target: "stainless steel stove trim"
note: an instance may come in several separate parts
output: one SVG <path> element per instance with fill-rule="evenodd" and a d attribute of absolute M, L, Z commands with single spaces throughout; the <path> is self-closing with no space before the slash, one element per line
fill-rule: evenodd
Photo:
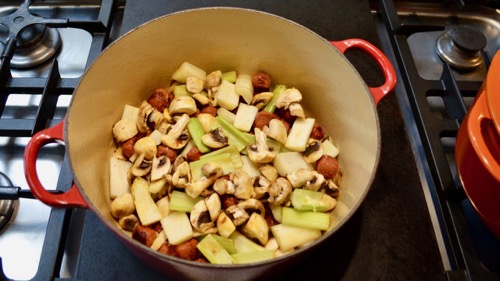
<path fill-rule="evenodd" d="M 406 90 L 403 83 L 397 83 L 394 90 L 401 109 L 402 116 L 409 139 L 409 142 L 414 153 L 419 176 L 433 229 L 443 265 L 445 271 L 452 271 L 450 259 L 449 248 L 446 244 L 438 217 L 437 210 L 434 201 L 436 200 L 430 192 L 431 188 L 435 188 L 432 178 L 429 171 L 427 159 L 421 142 L 421 138 L 417 128 L 415 120 L 411 110 Z M 395 57 L 392 51 L 392 47 L 387 43 L 390 42 L 385 26 L 382 23 L 378 22 L 377 29 L 381 38 L 382 49 L 393 65 L 397 75 L 398 81 L 402 81 L 400 71 Z"/>

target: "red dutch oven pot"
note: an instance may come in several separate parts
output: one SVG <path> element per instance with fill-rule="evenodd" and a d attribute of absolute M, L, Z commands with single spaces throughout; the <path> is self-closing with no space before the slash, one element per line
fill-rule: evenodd
<path fill-rule="evenodd" d="M 277 16 L 253 10 L 230 8 L 205 8 L 174 13 L 151 21 L 126 34 L 103 51 L 83 76 L 74 94 L 64 122 L 52 128 L 37 133 L 27 146 L 25 153 L 25 171 L 28 183 L 36 197 L 50 206 L 88 208 L 141 259 L 154 268 L 171 276 L 191 280 L 247 280 L 272 276 L 288 268 L 312 249 L 318 247 L 349 219 L 364 199 L 374 178 L 380 155 L 381 141 L 376 104 L 394 88 L 396 76 L 390 62 L 377 48 L 363 40 L 353 39 L 331 43 L 298 24 Z M 120 117 L 125 104 L 137 105 L 159 87 L 168 87 L 170 76 L 183 61 L 188 61 L 206 70 L 220 69 L 251 73 L 264 70 L 280 83 L 296 87 L 304 93 L 303 106 L 322 126 L 325 131 L 333 137 L 343 156 L 339 156 L 339 162 L 344 171 L 341 185 L 345 186 L 338 200 L 338 206 L 332 214 L 333 223 L 330 230 L 316 241 L 292 253 L 266 261 L 240 265 L 216 265 L 193 262 L 161 254 L 130 238 L 130 233 L 121 230 L 110 214 L 108 161 L 112 153 L 112 126 Z M 41 184 L 37 176 L 36 158 L 41 146 L 59 140 L 64 141 L 75 184 L 64 194 L 50 194 Z M 343 54 L 350 49 L 361 49 L 374 58 L 382 69 L 386 80 L 382 86 L 369 88 Z"/>
<path fill-rule="evenodd" d="M 462 123 L 456 139 L 455 154 L 456 165 L 460 179 L 466 194 L 479 216 L 496 237 L 500 238 L 500 53 L 497 53 L 492 62 L 485 80 L 474 102 Z"/>

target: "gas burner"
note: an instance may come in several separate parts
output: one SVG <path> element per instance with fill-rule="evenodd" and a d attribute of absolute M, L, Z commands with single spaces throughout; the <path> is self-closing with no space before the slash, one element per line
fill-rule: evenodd
<path fill-rule="evenodd" d="M 30 0 L 26 0 L 16 11 L 0 18 L 0 27 L 3 27 L 2 33 L 7 33 L 6 38 L 4 38 L 4 47 L 3 56 L 10 57 L 11 66 L 15 68 L 29 68 L 40 64 L 46 61 L 55 55 L 61 45 L 61 41 L 60 36 L 57 30 L 50 27 L 55 27 L 59 26 L 66 27 L 68 19 L 47 19 L 31 14 L 29 10 Z"/>
<path fill-rule="evenodd" d="M 13 200 L 9 200 L 5 199 L 5 200 L 0 199 L 0 230 L 4 228 L 6 226 L 10 219 L 13 213 L 14 209 L 14 205 L 15 201 Z M 12 181 L 7 177 L 4 173 L 0 172 L 0 188 L 8 187 L 12 187 L 13 185 Z"/>
<path fill-rule="evenodd" d="M 485 36 L 481 31 L 468 26 L 455 26 L 447 32 L 442 34 L 438 39 L 436 45 L 437 52 L 441 59 L 456 69 L 468 71 L 475 69 L 483 63 L 483 57 L 481 52 L 485 47 L 487 43 Z"/>
<path fill-rule="evenodd" d="M 35 24 L 25 28 L 18 34 L 16 42 L 16 49 L 11 60 L 11 67 L 16 68 L 27 68 L 39 65 L 46 61 L 55 55 L 61 45 L 61 39 L 59 33 L 56 29 L 47 27 L 41 24 Z"/>

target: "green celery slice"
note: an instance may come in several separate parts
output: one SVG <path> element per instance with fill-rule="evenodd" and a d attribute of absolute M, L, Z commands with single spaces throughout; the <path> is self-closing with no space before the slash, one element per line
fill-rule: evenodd
<path fill-rule="evenodd" d="M 226 72 L 222 73 L 222 77 L 221 78 L 229 82 L 234 83 L 235 83 L 237 78 L 237 74 L 236 71 L 228 71 L 230 72 Z"/>
<path fill-rule="evenodd" d="M 187 125 L 188 130 L 195 145 L 201 153 L 208 153 L 211 149 L 205 145 L 202 141 L 202 137 L 205 133 L 205 132 L 202 125 L 198 118 L 194 117 L 191 117 Z"/>
<path fill-rule="evenodd" d="M 218 124 L 223 130 L 228 139 L 229 144 L 234 145 L 237 147 L 238 151 L 242 151 L 243 150 L 249 145 L 251 141 L 246 134 L 239 130 L 226 120 L 220 116 L 217 116 L 216 119 Z"/>
<path fill-rule="evenodd" d="M 322 230 L 327 230 L 329 226 L 330 220 L 330 216 L 326 213 L 321 212 L 303 211 L 299 211 L 289 207 L 284 207 L 282 211 L 282 223 L 286 225 L 315 229 Z"/>
<path fill-rule="evenodd" d="M 192 209 L 195 204 L 203 198 L 200 197 L 196 198 L 192 198 L 184 192 L 176 190 L 174 190 L 171 195 L 169 209 L 172 211 L 187 212 L 187 213 L 191 212 Z"/>
<path fill-rule="evenodd" d="M 291 198 L 291 202 L 295 210 L 302 211 L 325 212 L 327 210 L 327 206 L 323 205 L 321 200 L 323 196 L 323 192 L 304 189 L 295 189 L 292 193 Z"/>
<path fill-rule="evenodd" d="M 223 248 L 231 255 L 236 253 L 236 249 L 234 243 L 235 242 L 231 239 L 223 237 L 219 235 L 212 234 L 212 235 Z"/>
<path fill-rule="evenodd" d="M 263 109 L 263 111 L 269 112 L 272 113 L 275 111 L 276 107 L 276 101 L 278 97 L 287 87 L 284 85 L 276 85 L 273 91 L 273 96 Z"/>
<path fill-rule="evenodd" d="M 229 153 L 225 153 L 217 155 L 212 157 L 208 157 L 194 161 L 189 163 L 192 177 L 193 181 L 197 181 L 205 175 L 201 172 L 201 168 L 204 164 L 212 162 L 217 163 L 223 170 L 223 174 L 228 174 L 238 168 L 233 161 L 233 155 Z"/>
<path fill-rule="evenodd" d="M 200 241 L 196 246 L 209 262 L 213 264 L 230 264 L 234 263 L 234 262 L 230 254 L 225 250 L 223 246 L 219 244 L 213 235 L 209 234 Z"/>

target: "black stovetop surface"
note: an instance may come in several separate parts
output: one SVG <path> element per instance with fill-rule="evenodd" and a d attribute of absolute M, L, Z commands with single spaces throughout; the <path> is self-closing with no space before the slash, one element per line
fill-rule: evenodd
<path fill-rule="evenodd" d="M 296 267 L 290 270 L 279 280 L 446 280 L 445 275 L 411 148 L 395 95 L 391 92 L 378 106 L 382 137 L 381 156 L 376 178 L 364 203 L 351 219 L 325 244 Z M 169 13 L 185 9 L 210 6 L 233 6 L 257 9 L 279 15 L 302 24 L 329 40 L 338 40 L 350 38 L 362 38 L 376 45 L 380 45 L 373 17 L 367 0 L 339 1 L 301 1 L 297 0 L 283 1 L 195 1 L 175 0 L 167 1 L 157 0 L 153 1 L 129 0 L 126 5 L 121 34 L 151 19 Z M 150 269 L 147 264 L 139 260 L 89 211 L 83 211 L 84 222 L 75 280 L 172 280 Z M 346 55 L 370 86 L 381 85 L 382 77 L 375 64 L 364 54 L 353 51 Z"/>

